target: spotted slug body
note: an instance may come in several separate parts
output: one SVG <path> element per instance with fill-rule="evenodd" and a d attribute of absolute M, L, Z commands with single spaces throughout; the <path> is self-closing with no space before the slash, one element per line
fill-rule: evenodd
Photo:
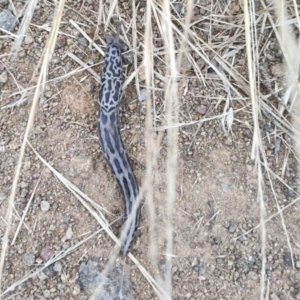
<path fill-rule="evenodd" d="M 123 200 L 125 210 L 124 214 L 124 227 L 127 228 L 125 240 L 122 243 L 121 252 L 124 257 L 128 253 L 136 230 L 139 223 L 140 215 L 140 206 L 136 209 L 135 205 L 139 191 L 137 181 L 129 161 L 129 159 L 120 135 L 119 118 L 119 104 L 121 95 L 122 77 L 122 71 L 121 48 L 118 34 L 107 46 L 105 57 L 105 64 L 101 81 L 99 96 L 99 104 L 100 106 L 97 125 L 100 142 L 103 154 L 118 184 Z M 134 218 L 129 218 L 132 220 L 129 225 L 125 225 L 130 214 L 133 214 Z"/>

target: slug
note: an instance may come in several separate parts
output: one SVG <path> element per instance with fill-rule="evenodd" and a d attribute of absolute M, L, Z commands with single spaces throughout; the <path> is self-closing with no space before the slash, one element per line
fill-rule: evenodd
<path fill-rule="evenodd" d="M 101 80 L 99 94 L 99 104 L 100 106 L 98 116 L 97 126 L 100 143 L 103 154 L 118 184 L 122 196 L 124 207 L 124 222 L 123 227 L 127 228 L 125 238 L 121 246 L 121 252 L 124 258 L 129 251 L 140 219 L 140 207 L 135 205 L 139 191 L 137 180 L 130 164 L 128 156 L 120 135 L 119 114 L 119 105 L 121 96 L 122 82 L 122 73 L 121 42 L 119 38 L 119 33 L 114 38 L 109 40 L 105 55 L 105 63 Z M 129 226 L 125 225 L 130 213 L 135 217 L 131 218 Z"/>

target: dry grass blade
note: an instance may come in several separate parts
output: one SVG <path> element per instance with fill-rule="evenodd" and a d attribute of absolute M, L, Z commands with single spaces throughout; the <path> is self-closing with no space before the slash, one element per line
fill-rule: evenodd
<path fill-rule="evenodd" d="M 100 76 L 91 68 L 85 63 L 82 61 L 76 56 L 73 53 L 67 52 L 67 55 L 70 57 L 79 64 L 86 70 L 92 74 L 97 82 L 100 82 Z"/>
<path fill-rule="evenodd" d="M 261 258 L 262 262 L 261 269 L 260 288 L 261 290 L 260 295 L 260 299 L 263 300 L 265 296 L 265 279 L 266 257 L 266 239 L 265 216 L 265 209 L 263 189 L 263 179 L 260 154 L 264 155 L 261 145 L 261 139 L 259 121 L 260 110 L 256 86 L 256 64 L 258 64 L 258 59 L 256 50 L 258 46 L 256 38 L 255 17 L 255 6 L 254 1 L 250 0 L 249 4 L 247 0 L 244 0 L 245 31 L 246 37 L 246 42 L 247 58 L 251 99 L 252 101 L 252 113 L 254 128 L 253 133 L 251 158 L 255 160 L 257 168 L 258 178 L 257 176 L 258 190 L 258 200 L 260 204 L 260 219 L 261 241 Z M 248 9 L 250 6 L 250 12 Z"/>
<path fill-rule="evenodd" d="M 90 44 L 94 46 L 97 51 L 104 57 L 105 55 L 104 51 L 86 34 L 82 28 L 80 28 L 78 24 L 71 19 L 70 22 L 85 38 L 86 39 L 88 40 Z"/>
<path fill-rule="evenodd" d="M 12 214 L 17 187 L 26 146 L 26 142 L 33 124 L 35 114 L 38 102 L 39 97 L 46 80 L 48 67 L 49 62 L 52 56 L 58 32 L 58 30 L 63 11 L 65 0 L 62 0 L 59 4 L 56 12 L 54 17 L 53 26 L 46 46 L 40 74 L 34 96 L 27 125 L 26 130 L 24 135 L 19 157 L 14 177 L 10 196 L 7 210 L 6 215 L 6 220 L 8 224 L 3 238 L 2 244 L 2 248 L 0 266 L 0 279 L 2 279 L 2 274 L 5 257 L 8 246 L 8 242 L 10 230 L 11 226 Z M 0 282 L 0 291 L 1 289 L 1 280 Z"/>
<path fill-rule="evenodd" d="M 29 0 L 27 7 L 21 22 L 17 36 L 17 38 L 14 43 L 11 50 L 12 56 L 12 61 L 14 61 L 16 59 L 17 53 L 19 50 L 22 42 L 30 23 L 35 9 L 37 4 L 38 0 Z"/>
<path fill-rule="evenodd" d="M 27 213 L 32 200 L 34 196 L 41 179 L 42 173 L 38 180 L 31 195 L 29 200 L 24 211 L 21 219 L 18 226 L 13 239 L 11 244 L 13 245 L 15 242 L 21 227 L 24 221 L 25 217 Z"/>

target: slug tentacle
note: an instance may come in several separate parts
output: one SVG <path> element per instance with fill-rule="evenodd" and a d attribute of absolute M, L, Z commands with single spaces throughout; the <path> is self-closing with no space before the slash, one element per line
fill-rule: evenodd
<path fill-rule="evenodd" d="M 138 192 L 138 185 L 120 135 L 119 122 L 119 104 L 121 96 L 122 78 L 121 43 L 119 37 L 119 33 L 108 43 L 105 56 L 105 65 L 103 71 L 99 93 L 99 102 L 100 106 L 97 125 L 100 143 L 105 158 L 118 184 L 123 200 L 125 211 L 124 215 L 125 223 L 129 215 L 133 213 L 133 218 L 130 218 L 129 225 L 124 226 L 126 229 L 126 235 L 121 248 L 123 256 L 127 255 L 134 237 L 134 234 L 139 223 L 140 215 L 140 207 L 136 208 L 136 203 Z"/>

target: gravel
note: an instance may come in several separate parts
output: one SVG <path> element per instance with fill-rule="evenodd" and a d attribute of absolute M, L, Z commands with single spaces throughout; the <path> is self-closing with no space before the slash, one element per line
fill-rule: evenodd
<path fill-rule="evenodd" d="M 43 261 L 47 262 L 48 261 L 52 258 L 54 253 L 53 250 L 47 247 L 46 247 L 42 249 L 40 254 L 40 258 L 41 257 Z"/>
<path fill-rule="evenodd" d="M 56 261 L 53 267 L 53 270 L 56 272 L 60 273 L 62 269 L 62 266 L 60 262 L 58 261 L 57 263 Z"/>
<path fill-rule="evenodd" d="M 70 227 L 69 227 L 66 232 L 66 236 L 65 234 L 66 239 L 68 239 L 68 240 L 72 238 L 73 234 L 72 228 Z"/>
<path fill-rule="evenodd" d="M 48 211 L 49 211 L 50 207 L 50 203 L 47 201 L 41 201 L 40 207 L 41 207 L 42 212 L 44 212 L 44 213 Z"/>
<path fill-rule="evenodd" d="M 123 265 L 117 262 L 108 272 L 107 276 L 105 277 L 100 273 L 103 269 L 103 265 L 101 264 L 100 259 L 96 257 L 92 257 L 87 263 L 83 262 L 80 266 L 79 271 L 79 277 L 80 287 L 88 296 L 93 295 L 93 293 L 96 293 L 95 298 L 98 300 L 109 300 L 116 299 L 120 291 L 122 291 L 122 299 L 134 299 L 133 294 L 127 272 L 123 273 Z M 101 291 L 97 291 L 97 287 L 101 284 L 103 284 L 103 288 Z"/>
<path fill-rule="evenodd" d="M 29 266 L 34 265 L 35 261 L 35 255 L 32 253 L 26 253 L 25 255 L 24 253 L 22 260 L 25 265 Z"/>
<path fill-rule="evenodd" d="M 3 71 L 0 75 L 0 83 L 6 83 L 8 80 L 8 75 L 7 71 Z"/>
<path fill-rule="evenodd" d="M 0 204 L 6 199 L 6 195 L 0 190 Z"/>
<path fill-rule="evenodd" d="M 15 27 L 17 23 L 17 18 L 8 10 L 6 10 L 0 13 L 0 28 L 2 28 L 5 30 L 12 32 Z"/>

